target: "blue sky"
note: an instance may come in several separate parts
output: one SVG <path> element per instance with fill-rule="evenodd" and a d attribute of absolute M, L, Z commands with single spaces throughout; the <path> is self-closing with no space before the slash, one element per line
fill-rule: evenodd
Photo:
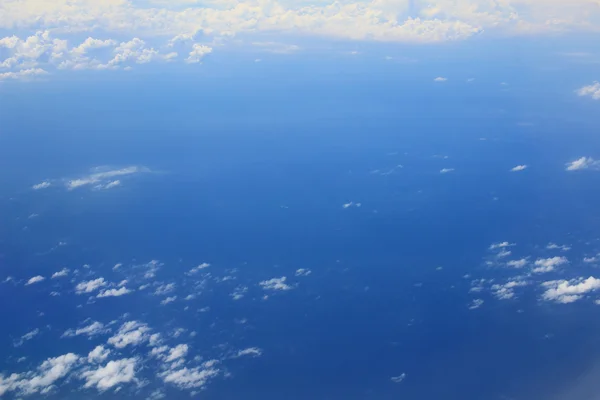
<path fill-rule="evenodd" d="M 598 108 L 600 104 L 600 5 L 597 0 L 397 1 L 346 2 L 304 1 L 69 1 L 5 0 L 0 3 L 0 299 L 0 398 L 63 398 L 350 399 L 594 399 L 597 389 L 600 234 L 598 230 L 600 155 Z"/>

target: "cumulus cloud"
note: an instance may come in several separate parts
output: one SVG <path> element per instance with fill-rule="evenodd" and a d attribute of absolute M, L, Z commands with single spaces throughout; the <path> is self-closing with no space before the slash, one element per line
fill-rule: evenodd
<path fill-rule="evenodd" d="M 30 285 L 44 281 L 45 279 L 43 276 L 39 275 L 38 275 L 31 278 L 27 281 L 25 285 L 27 286 Z"/>
<path fill-rule="evenodd" d="M 105 347 L 101 345 L 97 345 L 93 350 L 88 353 L 88 355 L 87 359 L 89 363 L 98 363 L 103 362 L 107 359 L 111 352 L 111 350 L 109 349 L 103 348 Z"/>
<path fill-rule="evenodd" d="M 507 262 L 506 264 L 508 267 L 515 268 L 522 268 L 528 264 L 528 260 L 525 258 L 521 258 L 523 259 L 516 260 L 512 260 Z"/>
<path fill-rule="evenodd" d="M 108 339 L 108 343 L 119 349 L 129 346 L 137 346 L 149 340 L 149 334 L 150 330 L 146 324 L 136 321 L 129 321 L 124 323 L 116 334 Z"/>
<path fill-rule="evenodd" d="M 406 377 L 406 373 L 399 374 L 401 375 L 391 377 L 390 380 L 394 383 L 400 383 L 404 381 Z"/>
<path fill-rule="evenodd" d="M 43 181 L 43 182 L 33 185 L 32 188 L 34 190 L 38 190 L 47 188 L 51 186 L 51 183 L 48 181 Z"/>
<path fill-rule="evenodd" d="M 478 308 L 482 306 L 484 302 L 484 300 L 480 299 L 475 299 L 469 304 L 468 308 L 471 310 L 477 309 Z"/>
<path fill-rule="evenodd" d="M 559 245 L 555 243 L 549 243 L 546 247 L 546 248 L 551 250 L 558 249 L 564 251 L 568 251 L 572 248 L 570 246 L 564 245 Z"/>
<path fill-rule="evenodd" d="M 448 79 L 444 77 L 437 77 L 433 80 L 436 82 L 446 82 Z"/>
<path fill-rule="evenodd" d="M 81 378 L 85 380 L 84 388 L 95 388 L 101 392 L 119 385 L 136 381 L 135 377 L 136 359 L 134 358 L 125 358 L 118 360 L 110 361 L 105 365 L 92 370 L 85 371 L 81 374 Z"/>
<path fill-rule="evenodd" d="M 534 273 L 543 273 L 550 272 L 555 270 L 555 268 L 568 263 L 568 259 L 565 257 L 560 257 L 555 257 L 543 259 L 539 259 L 534 262 L 535 268 L 531 271 Z"/>
<path fill-rule="evenodd" d="M 591 85 L 585 86 L 577 90 L 577 94 L 580 96 L 588 96 L 595 100 L 600 100 L 600 82 L 595 81 Z"/>
<path fill-rule="evenodd" d="M 185 61 L 187 62 L 185 63 L 200 63 L 205 56 L 211 53 L 213 49 L 211 47 L 204 45 L 198 44 L 194 44 L 192 49 Z"/>
<path fill-rule="evenodd" d="M 117 289 L 107 289 L 100 292 L 97 296 L 97 298 L 113 297 L 117 297 L 125 295 L 130 293 L 134 290 L 129 289 L 124 286 L 121 287 Z"/>
<path fill-rule="evenodd" d="M 251 347 L 249 348 L 243 349 L 238 351 L 235 356 L 236 357 L 251 356 L 256 357 L 261 356 L 263 352 L 261 348 L 255 347 Z"/>
<path fill-rule="evenodd" d="M 489 249 L 491 250 L 495 250 L 500 249 L 507 247 L 515 246 L 515 244 L 514 243 L 510 243 L 505 241 L 506 242 L 493 243 L 495 244 L 490 245 Z"/>
<path fill-rule="evenodd" d="M 59 271 L 54 273 L 51 277 L 51 279 L 55 279 L 60 277 L 64 277 L 68 275 L 70 269 L 64 268 L 63 269 Z"/>
<path fill-rule="evenodd" d="M 295 273 L 295 276 L 300 276 L 304 277 L 310 275 L 312 271 L 310 269 L 300 268 L 301 269 L 297 269 Z"/>
<path fill-rule="evenodd" d="M 353 207 L 359 208 L 363 204 L 359 203 L 350 202 L 342 205 L 343 208 L 346 209 Z"/>
<path fill-rule="evenodd" d="M 161 305 L 165 305 L 174 302 L 177 298 L 177 296 L 171 296 L 166 298 L 161 301 Z"/>
<path fill-rule="evenodd" d="M 590 157 L 582 157 L 566 164 L 567 165 L 566 170 L 569 171 L 574 171 L 588 169 L 600 169 L 600 161 L 597 161 Z"/>
<path fill-rule="evenodd" d="M 168 355 L 165 356 L 164 361 L 167 362 L 172 362 L 185 357 L 188 352 L 188 348 L 189 349 L 187 344 L 180 344 L 175 347 L 170 349 Z"/>
<path fill-rule="evenodd" d="M 18 347 L 24 344 L 24 342 L 31 340 L 35 337 L 40 333 L 40 330 L 37 328 L 21 336 L 19 340 L 15 341 L 14 346 Z"/>
<path fill-rule="evenodd" d="M 105 278 L 98 278 L 93 280 L 80 282 L 80 283 L 76 285 L 75 290 L 77 294 L 91 293 L 91 292 L 95 291 L 100 288 L 107 285 L 107 284 L 104 279 Z"/>
<path fill-rule="evenodd" d="M 452 172 L 456 169 L 453 168 L 444 168 L 440 170 L 440 173 L 445 174 Z"/>
<path fill-rule="evenodd" d="M 509 171 L 513 172 L 517 172 L 525 170 L 527 167 L 527 165 L 518 165 L 514 167 Z"/>
<path fill-rule="evenodd" d="M 167 383 L 172 384 L 182 389 L 196 389 L 204 387 L 209 380 L 215 377 L 220 373 L 219 369 L 213 367 L 213 363 L 205 364 L 206 366 L 192 368 L 170 369 L 160 374 L 160 376 L 166 384 Z"/>
<path fill-rule="evenodd" d="M 261 281 L 259 284 L 263 289 L 268 290 L 288 290 L 292 289 L 292 287 L 285 283 L 287 279 L 286 277 L 282 277 L 280 278 L 273 278 L 269 280 Z"/>
<path fill-rule="evenodd" d="M 82 335 L 90 336 L 90 337 L 106 333 L 109 331 L 101 322 L 95 321 L 90 324 L 81 328 L 75 329 L 69 329 L 63 333 L 62 337 L 72 337 Z"/>
<path fill-rule="evenodd" d="M 200 271 L 209 267 L 210 267 L 210 264 L 208 263 L 202 263 L 197 266 L 191 269 L 190 268 L 189 274 L 194 274 Z"/>
<path fill-rule="evenodd" d="M 590 277 L 586 279 L 581 278 L 568 281 L 566 280 L 558 280 L 545 282 L 541 285 L 547 290 L 542 294 L 542 299 L 565 304 L 574 302 L 581 299 L 587 293 L 600 289 L 600 280 L 593 277 Z"/>
<path fill-rule="evenodd" d="M 524 281 L 510 281 L 505 284 L 495 284 L 491 286 L 492 293 L 497 299 L 504 300 L 513 299 L 515 295 L 514 290 L 515 288 L 525 286 L 529 284 Z"/>
<path fill-rule="evenodd" d="M 234 300 L 238 300 L 242 299 L 247 292 L 248 290 L 248 288 L 244 286 L 239 286 L 234 289 L 234 290 L 230 295 L 233 299 Z"/>
<path fill-rule="evenodd" d="M 163 295 L 168 294 L 174 291 L 175 289 L 175 285 L 174 283 L 171 283 L 167 284 L 163 284 L 158 287 L 155 291 L 154 294 L 157 295 Z"/>

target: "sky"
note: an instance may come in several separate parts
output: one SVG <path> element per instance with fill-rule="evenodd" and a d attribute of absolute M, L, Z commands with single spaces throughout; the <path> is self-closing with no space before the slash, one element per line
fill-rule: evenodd
<path fill-rule="evenodd" d="M 600 105 L 600 3 L 596 0 L 497 0 L 330 2 L 320 1 L 251 1 L 0 0 L 0 320 L 0 398 L 267 399 L 326 399 L 597 400 L 599 391 L 600 223 L 600 149 L 598 109 Z"/>

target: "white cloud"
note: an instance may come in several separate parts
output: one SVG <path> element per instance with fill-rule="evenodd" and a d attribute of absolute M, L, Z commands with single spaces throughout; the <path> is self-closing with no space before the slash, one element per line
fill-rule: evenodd
<path fill-rule="evenodd" d="M 261 348 L 255 347 L 252 347 L 240 350 L 236 353 L 235 357 L 252 356 L 256 357 L 261 356 L 263 352 Z"/>
<path fill-rule="evenodd" d="M 582 298 L 587 293 L 600 289 L 600 280 L 593 277 L 590 277 L 586 279 L 580 278 L 569 281 L 563 280 L 558 280 L 545 282 L 541 285 L 547 289 L 542 296 L 543 300 L 555 301 L 559 303 L 569 303 L 574 302 Z"/>
<path fill-rule="evenodd" d="M 448 79 L 444 77 L 437 77 L 433 80 L 436 82 L 446 82 Z"/>
<path fill-rule="evenodd" d="M 146 324 L 135 321 L 129 321 L 124 323 L 116 334 L 108 339 L 108 343 L 119 349 L 131 345 L 136 346 L 149 340 L 149 329 Z"/>
<path fill-rule="evenodd" d="M 570 246 L 564 245 L 560 245 L 553 243 L 549 243 L 546 247 L 546 248 L 551 250 L 555 249 L 559 249 L 563 251 L 568 251 L 572 248 Z"/>
<path fill-rule="evenodd" d="M 528 264 L 528 260 L 525 258 L 521 258 L 523 259 L 516 260 L 512 260 L 507 262 L 506 264 L 508 267 L 515 268 L 522 268 Z"/>
<path fill-rule="evenodd" d="M 394 383 L 400 383 L 404 381 L 406 377 L 406 373 L 399 374 L 401 375 L 391 377 L 390 380 Z"/>
<path fill-rule="evenodd" d="M 200 271 L 209 267 L 210 267 L 210 264 L 208 263 L 202 263 L 195 267 L 191 269 L 190 268 L 189 274 L 194 274 Z"/>
<path fill-rule="evenodd" d="M 117 297 L 125 295 L 130 293 L 134 290 L 131 290 L 123 286 L 117 289 L 107 289 L 100 292 L 97 296 L 97 298 L 113 297 Z"/>
<path fill-rule="evenodd" d="M 131 166 L 125 168 L 114 170 L 110 170 L 99 172 L 93 173 L 84 177 L 77 179 L 67 181 L 66 185 L 67 189 L 71 190 L 82 187 L 87 185 L 98 184 L 102 184 L 106 181 L 118 176 L 124 176 L 136 174 L 150 171 L 146 168 L 137 166 Z"/>
<path fill-rule="evenodd" d="M 39 275 L 38 275 L 31 278 L 27 281 L 25 285 L 27 286 L 30 285 L 44 281 L 45 279 L 43 276 Z"/>
<path fill-rule="evenodd" d="M 498 258 L 503 258 L 511 255 L 512 253 L 511 251 L 504 249 L 502 249 L 497 255 Z"/>
<path fill-rule="evenodd" d="M 160 302 L 161 305 L 165 305 L 174 302 L 177 298 L 177 296 L 171 296 L 166 298 Z"/>
<path fill-rule="evenodd" d="M 592 257 L 584 257 L 583 262 L 588 263 L 593 263 L 598 262 L 598 257 L 594 256 Z"/>
<path fill-rule="evenodd" d="M 165 383 L 173 384 L 182 389 L 187 389 L 200 388 L 204 387 L 209 380 L 217 376 L 220 371 L 209 364 L 211 366 L 202 367 L 175 369 L 170 369 L 164 372 L 159 375 Z"/>
<path fill-rule="evenodd" d="M 301 269 L 297 269 L 295 273 L 295 276 L 302 276 L 304 277 L 310 275 L 312 271 L 310 269 L 300 268 Z"/>
<path fill-rule="evenodd" d="M 534 264 L 537 267 L 532 270 L 533 273 L 544 273 L 553 271 L 555 268 L 568 263 L 568 259 L 564 257 L 560 257 L 555 257 L 543 259 L 536 260 Z"/>
<path fill-rule="evenodd" d="M 136 382 L 135 376 L 136 358 L 125 358 L 120 360 L 110 361 L 105 365 L 93 370 L 84 371 L 80 376 L 86 381 L 84 385 L 85 388 L 90 388 L 94 387 L 100 391 L 104 391 L 124 383 Z"/>
<path fill-rule="evenodd" d="M 87 359 L 89 363 L 98 363 L 103 362 L 107 359 L 111 352 L 111 350 L 109 349 L 103 348 L 105 347 L 101 345 L 97 345 L 93 350 L 88 353 L 88 355 Z"/>
<path fill-rule="evenodd" d="M 514 243 L 510 243 L 505 241 L 506 242 L 493 243 L 495 244 L 490 245 L 489 249 L 492 250 L 500 249 L 502 248 L 514 246 L 516 245 Z"/>
<path fill-rule="evenodd" d="M 34 190 L 38 190 L 47 188 L 51 186 L 51 184 L 49 181 L 46 181 L 39 183 L 32 186 L 33 191 Z"/>
<path fill-rule="evenodd" d="M 345 209 L 349 209 L 347 208 L 354 207 L 359 208 L 363 205 L 360 203 L 349 202 L 342 205 L 342 207 Z"/>
<path fill-rule="evenodd" d="M 525 170 L 527 167 L 527 165 L 518 165 L 514 167 L 509 171 L 513 172 L 517 172 Z"/>
<path fill-rule="evenodd" d="M 161 285 L 155 290 L 154 294 L 157 295 L 164 295 L 170 293 L 175 290 L 175 283 L 168 283 L 170 284 L 165 284 Z"/>
<path fill-rule="evenodd" d="M 122 263 L 118 263 L 114 265 L 112 269 L 116 271 L 118 269 L 121 267 L 122 267 L 123 264 Z"/>
<path fill-rule="evenodd" d="M 187 62 L 185 63 L 200 63 L 205 56 L 211 53 L 213 49 L 211 47 L 204 45 L 198 44 L 194 44 L 192 49 L 185 61 Z"/>
<path fill-rule="evenodd" d="M 259 284 L 263 289 L 268 290 L 289 290 L 293 288 L 285 283 L 287 279 L 286 277 L 282 277 L 280 278 L 273 278 L 269 280 L 261 281 Z"/>
<path fill-rule="evenodd" d="M 170 349 L 168 355 L 165 356 L 164 361 L 167 362 L 172 362 L 181 358 L 184 358 L 188 352 L 188 345 L 186 344 L 180 344 L 175 347 Z"/>
<path fill-rule="evenodd" d="M 444 168 L 440 170 L 440 173 L 444 174 L 452 172 L 456 169 L 453 168 Z"/>
<path fill-rule="evenodd" d="M 577 90 L 577 94 L 580 96 L 588 96 L 595 100 L 600 100 L 600 82 L 595 81 L 591 85 L 585 86 Z"/>
<path fill-rule="evenodd" d="M 290 54 L 295 52 L 299 50 L 300 46 L 287 44 L 276 42 L 253 42 L 252 45 L 257 47 L 267 52 L 279 54 Z"/>
<path fill-rule="evenodd" d="M 91 293 L 92 292 L 102 287 L 107 285 L 103 277 L 92 280 L 80 282 L 80 283 L 76 285 L 75 290 L 77 294 Z"/>
<path fill-rule="evenodd" d="M 597 161 L 590 157 L 582 157 L 566 164 L 567 166 L 566 171 L 573 171 L 587 169 L 600 169 L 600 161 Z"/>
<path fill-rule="evenodd" d="M 60 277 L 64 277 L 68 275 L 70 269 L 64 268 L 63 269 L 59 271 L 54 273 L 51 277 L 51 279 L 59 278 Z"/>
<path fill-rule="evenodd" d="M 248 288 L 244 286 L 239 286 L 234 289 L 234 290 L 230 295 L 233 299 L 234 300 L 238 300 L 242 299 L 247 292 L 248 290 Z"/>
<path fill-rule="evenodd" d="M 510 281 L 505 284 L 501 285 L 499 284 L 495 284 L 491 286 L 492 293 L 495 297 L 501 300 L 506 300 L 511 299 L 515 297 L 514 290 L 515 288 L 525 286 L 529 284 L 524 281 Z"/>
<path fill-rule="evenodd" d="M 484 302 L 484 300 L 480 299 L 475 299 L 469 304 L 468 308 L 471 310 L 477 309 L 478 308 L 482 306 Z"/>
<path fill-rule="evenodd" d="M 31 340 L 40 333 L 40 330 L 37 328 L 20 337 L 20 339 L 14 343 L 15 348 L 24 344 L 24 342 Z"/>
<path fill-rule="evenodd" d="M 110 330 L 105 328 L 103 324 L 97 321 L 95 321 L 90 324 L 84 327 L 73 330 L 74 329 L 69 329 L 63 333 L 62 337 L 72 337 L 82 335 L 90 336 L 90 337 L 106 333 Z"/>

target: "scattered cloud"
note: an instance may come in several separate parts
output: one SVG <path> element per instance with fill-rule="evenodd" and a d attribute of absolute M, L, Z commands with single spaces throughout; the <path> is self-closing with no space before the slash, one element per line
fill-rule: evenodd
<path fill-rule="evenodd" d="M 34 190 L 38 190 L 47 188 L 51 186 L 51 183 L 48 181 L 43 181 L 43 182 L 33 185 L 32 188 Z"/>
<path fill-rule="evenodd" d="M 268 290 L 289 290 L 293 288 L 285 283 L 287 279 L 286 277 L 282 277 L 280 278 L 273 278 L 269 280 L 261 281 L 259 284 L 263 289 Z"/>
<path fill-rule="evenodd" d="M 200 271 L 209 267 L 210 267 L 210 264 L 208 263 L 202 263 L 195 267 L 191 269 L 190 268 L 189 274 L 194 274 Z"/>
<path fill-rule="evenodd" d="M 434 82 L 446 82 L 448 79 L 444 77 L 436 77 L 434 80 Z"/>
<path fill-rule="evenodd" d="M 107 284 L 104 279 L 105 278 L 98 278 L 93 280 L 80 282 L 80 283 L 76 285 L 75 290 L 77 294 L 91 293 L 91 292 L 95 291 L 100 288 L 106 286 Z"/>
<path fill-rule="evenodd" d="M 566 245 L 559 245 L 554 243 L 550 243 L 545 247 L 550 250 L 558 249 L 562 251 L 567 251 L 571 250 L 571 247 Z"/>
<path fill-rule="evenodd" d="M 483 305 L 484 301 L 485 300 L 479 299 L 475 299 L 469 304 L 468 308 L 471 310 L 473 310 L 479 308 Z"/>
<path fill-rule="evenodd" d="M 85 380 L 84 388 L 95 388 L 102 392 L 124 383 L 136 382 L 135 376 L 136 358 L 125 358 L 119 360 L 109 361 L 105 366 L 101 366 L 95 369 L 82 372 L 81 378 Z"/>
<path fill-rule="evenodd" d="M 196 389 L 204 387 L 210 379 L 214 378 L 220 373 L 219 369 L 213 367 L 213 363 L 205 364 L 206 366 L 192 368 L 170 369 L 160 374 L 160 376 L 165 383 L 173 384 L 181 389 Z"/>
<path fill-rule="evenodd" d="M 510 250 L 502 249 L 497 255 L 498 258 L 502 258 L 510 256 L 513 253 Z"/>
<path fill-rule="evenodd" d="M 236 353 L 235 357 L 251 356 L 256 357 L 261 356 L 263 352 L 261 348 L 255 347 L 252 347 L 241 350 L 240 350 Z"/>
<path fill-rule="evenodd" d="M 584 257 L 583 262 L 588 263 L 595 263 L 599 261 L 599 258 L 595 256 L 591 257 Z"/>
<path fill-rule="evenodd" d="M 165 305 L 174 302 L 177 298 L 177 296 L 171 296 L 166 298 L 160 302 L 161 305 Z"/>
<path fill-rule="evenodd" d="M 107 359 L 111 352 L 111 350 L 107 349 L 103 346 L 101 345 L 97 345 L 93 350 L 88 353 L 88 355 L 87 359 L 89 363 L 98 363 L 103 362 Z"/>
<path fill-rule="evenodd" d="M 62 337 L 72 337 L 81 335 L 85 335 L 91 337 L 109 332 L 109 329 L 105 328 L 104 324 L 97 321 L 95 321 L 90 324 L 81 328 L 75 329 L 69 329 L 63 333 Z"/>
<path fill-rule="evenodd" d="M 267 52 L 279 54 L 290 54 L 298 51 L 300 48 L 299 46 L 295 45 L 288 44 L 276 42 L 253 42 L 252 45 L 259 48 L 261 50 Z"/>
<path fill-rule="evenodd" d="M 523 259 L 516 260 L 512 260 L 507 262 L 506 265 L 509 267 L 513 268 L 517 268 L 519 269 L 524 267 L 528 264 L 528 260 L 525 258 L 521 258 Z"/>
<path fill-rule="evenodd" d="M 343 208 L 346 209 L 353 207 L 359 208 L 363 205 L 360 203 L 349 202 L 342 205 Z"/>
<path fill-rule="evenodd" d="M 149 172 L 148 168 L 136 166 L 132 166 L 114 170 L 107 170 L 93 173 L 84 177 L 67 181 L 66 184 L 67 189 L 71 190 L 89 185 L 102 185 L 104 188 L 111 183 L 111 178 L 119 176 L 124 176 L 142 173 Z M 103 168 L 96 168 L 96 170 L 100 170 Z M 113 184 L 116 181 L 112 181 Z"/>
<path fill-rule="evenodd" d="M 129 321 L 124 323 L 116 334 L 108 339 L 108 343 L 119 349 L 129 346 L 136 346 L 149 340 L 149 334 L 150 330 L 146 324 L 136 321 Z"/>
<path fill-rule="evenodd" d="M 400 383 L 404 381 L 406 377 L 406 373 L 399 374 L 401 375 L 391 377 L 390 380 L 394 383 Z"/>
<path fill-rule="evenodd" d="M 67 276 L 69 273 L 69 269 L 65 268 L 63 268 L 63 269 L 59 271 L 54 273 L 51 277 L 51 279 L 54 279 Z"/>
<path fill-rule="evenodd" d="M 295 276 L 302 277 L 304 277 L 309 275 L 313 272 L 309 269 L 301 268 L 299 269 L 297 269 L 295 273 Z"/>
<path fill-rule="evenodd" d="M 212 53 L 213 49 L 209 46 L 198 44 L 194 44 L 193 47 L 185 61 L 189 64 L 200 63 L 205 56 Z"/>
<path fill-rule="evenodd" d="M 235 300 L 239 300 L 243 298 L 246 293 L 247 293 L 248 289 L 246 286 L 237 286 L 231 294 L 230 294 L 234 301 Z"/>
<path fill-rule="evenodd" d="M 510 243 L 505 241 L 506 242 L 493 243 L 495 244 L 490 245 L 489 249 L 492 250 L 500 249 L 502 248 L 515 246 L 515 244 L 514 243 Z"/>
<path fill-rule="evenodd" d="M 17 347 L 21 346 L 27 341 L 31 340 L 35 337 L 40 334 L 40 330 L 37 328 L 20 337 L 20 339 L 14 342 L 14 346 Z"/>
<path fill-rule="evenodd" d="M 568 263 L 568 259 L 565 257 L 560 257 L 555 257 L 543 259 L 539 259 L 534 262 L 535 268 L 531 271 L 534 273 L 543 273 L 550 272 L 555 270 L 555 268 Z"/>
<path fill-rule="evenodd" d="M 134 290 L 129 289 L 124 286 L 121 287 L 117 289 L 107 289 L 100 292 L 97 296 L 97 298 L 113 297 L 117 297 L 125 295 L 130 293 Z"/>
<path fill-rule="evenodd" d="M 513 172 L 517 172 L 525 170 L 527 167 L 527 165 L 518 165 L 514 167 L 509 171 Z"/>
<path fill-rule="evenodd" d="M 45 280 L 45 277 L 41 276 L 42 275 L 38 275 L 31 278 L 26 282 L 26 286 L 41 282 Z"/>
<path fill-rule="evenodd" d="M 175 347 L 170 349 L 168 355 L 165 356 L 164 361 L 167 362 L 172 362 L 185 357 L 188 352 L 188 348 L 189 349 L 187 344 L 180 344 Z"/>
<path fill-rule="evenodd" d="M 443 174 L 449 173 L 454 171 L 456 169 L 452 168 L 444 168 L 440 170 L 440 173 Z"/>
<path fill-rule="evenodd" d="M 515 295 L 514 290 L 515 288 L 525 286 L 529 284 L 524 281 L 510 281 L 505 284 L 501 285 L 499 284 L 495 284 L 491 286 L 492 293 L 497 299 L 504 300 L 513 299 Z"/>
<path fill-rule="evenodd" d="M 600 100 L 600 82 L 595 81 L 591 85 L 585 86 L 577 90 L 576 93 L 580 96 L 588 96 L 595 100 Z"/>
<path fill-rule="evenodd" d="M 161 285 L 155 290 L 154 295 L 158 295 L 156 296 L 168 294 L 174 291 L 175 289 L 175 283 L 170 283 L 166 284 Z"/>
<path fill-rule="evenodd" d="M 572 171 L 588 169 L 600 169 L 600 161 L 597 161 L 590 157 L 582 157 L 578 159 L 573 161 L 566 164 L 567 166 L 566 171 Z"/>
<path fill-rule="evenodd" d="M 565 304 L 574 302 L 581 299 L 587 293 L 600 289 L 600 280 L 593 277 L 590 277 L 586 279 L 581 278 L 568 281 L 566 280 L 559 280 L 544 282 L 542 285 L 546 290 L 541 297 L 545 300 L 552 301 Z"/>

